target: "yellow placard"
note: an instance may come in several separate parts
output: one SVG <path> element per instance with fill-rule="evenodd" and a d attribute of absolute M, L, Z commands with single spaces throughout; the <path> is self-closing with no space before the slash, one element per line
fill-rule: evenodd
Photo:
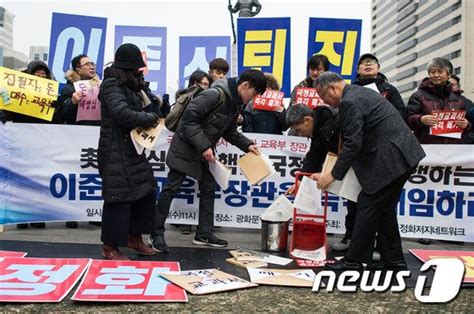
<path fill-rule="evenodd" d="M 59 83 L 55 81 L 6 68 L 0 66 L 0 109 L 2 110 L 14 112 L 30 116 L 49 121 L 51 121 L 55 110 L 52 106 L 52 102 L 56 100 L 58 96 Z"/>

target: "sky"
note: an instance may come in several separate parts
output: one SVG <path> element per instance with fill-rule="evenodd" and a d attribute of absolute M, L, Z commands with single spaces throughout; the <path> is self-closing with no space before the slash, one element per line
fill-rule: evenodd
<path fill-rule="evenodd" d="M 227 9 L 228 1 L 224 0 L 170 0 L 124 1 L 78 0 L 44 1 L 2 0 L 0 4 L 15 15 L 13 28 L 14 36 L 14 49 L 29 56 L 29 46 L 49 46 L 51 26 L 51 18 L 53 12 L 104 17 L 108 18 L 105 52 L 105 62 L 113 60 L 114 48 L 114 25 L 155 26 L 167 27 L 168 46 L 167 53 L 167 82 L 171 89 L 177 84 L 178 76 L 178 53 L 179 36 L 232 36 L 230 14 Z M 351 1 L 331 0 L 259 0 L 263 8 L 257 17 L 291 17 L 291 80 L 293 86 L 305 77 L 308 40 L 309 17 L 362 19 L 361 54 L 370 51 L 370 0 L 355 0 Z M 237 0 L 231 0 L 233 5 Z M 238 17 L 234 14 L 234 21 Z"/>

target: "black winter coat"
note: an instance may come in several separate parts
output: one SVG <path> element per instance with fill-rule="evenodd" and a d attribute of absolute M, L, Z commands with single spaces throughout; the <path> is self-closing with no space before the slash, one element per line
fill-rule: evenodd
<path fill-rule="evenodd" d="M 286 109 L 281 112 L 261 110 L 253 108 L 253 101 L 251 101 L 246 107 L 243 114 L 243 119 L 242 132 L 256 133 L 273 134 L 282 135 L 282 132 L 288 128 L 286 124 Z"/>
<path fill-rule="evenodd" d="M 384 74 L 378 73 L 376 78 L 362 78 L 358 73 L 354 82 L 355 85 L 363 86 L 375 83 L 380 94 L 388 100 L 397 110 L 400 114 L 402 118 L 406 121 L 407 117 L 407 108 L 399 92 L 393 85 L 389 84 L 387 79 Z"/>
<path fill-rule="evenodd" d="M 301 171 L 303 172 L 320 173 L 328 151 L 337 154 L 339 136 L 340 118 L 336 111 L 330 107 L 320 106 L 313 110 L 313 131 L 310 148 L 305 157 Z"/>
<path fill-rule="evenodd" d="M 184 111 L 175 134 L 174 135 L 167 156 L 166 162 L 169 167 L 199 180 L 202 177 L 203 167 L 208 167 L 207 163 L 202 157 L 202 153 L 209 148 L 214 148 L 221 137 L 242 150 L 248 153 L 248 148 L 252 143 L 249 139 L 237 131 L 237 119 L 242 102 L 237 91 L 237 82 L 236 77 L 217 81 L 213 84 L 213 88 L 203 91 L 193 98 Z M 217 106 L 219 102 L 220 93 L 218 87 L 226 93 L 226 100 L 216 112 Z"/>
<path fill-rule="evenodd" d="M 138 155 L 130 137 L 130 131 L 137 127 L 151 127 L 159 116 L 155 113 L 143 112 L 141 99 L 138 93 L 123 85 L 115 78 L 106 78 L 101 85 L 99 96 L 101 103 L 101 126 L 98 153 L 98 162 L 99 172 L 102 179 L 102 197 L 106 203 L 127 202 L 138 200 L 155 191 L 157 186 L 152 169 L 144 154 Z"/>

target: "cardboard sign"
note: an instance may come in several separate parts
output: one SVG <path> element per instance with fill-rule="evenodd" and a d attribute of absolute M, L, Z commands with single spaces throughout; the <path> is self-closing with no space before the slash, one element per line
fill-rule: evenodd
<path fill-rule="evenodd" d="M 247 268 L 250 278 L 251 282 L 259 284 L 270 285 L 286 286 L 303 287 L 312 287 L 315 278 L 315 274 L 312 270 L 304 269 L 265 269 Z"/>
<path fill-rule="evenodd" d="M 273 90 L 267 90 L 261 95 L 257 95 L 253 100 L 253 109 L 269 111 L 277 111 L 279 107 L 283 106 L 283 103 L 284 93 L 279 91 Z"/>
<path fill-rule="evenodd" d="M 59 258 L 55 259 L 41 258 L 16 258 L 6 257 L 0 264 L 0 302 L 36 302 L 60 302 L 70 291 L 78 281 L 89 265 L 91 260 L 89 259 L 67 259 Z"/>
<path fill-rule="evenodd" d="M 27 252 L 8 251 L 1 251 L 0 249 L 0 258 L 11 257 L 23 257 L 27 255 Z"/>
<path fill-rule="evenodd" d="M 138 154 L 142 153 L 144 148 L 152 149 L 154 146 L 159 136 L 165 127 L 164 123 L 165 119 L 158 119 L 152 127 L 148 128 L 136 128 L 129 132 Z"/>
<path fill-rule="evenodd" d="M 101 81 L 94 79 L 90 80 L 81 80 L 74 83 L 75 90 L 78 92 L 82 92 L 83 96 L 80 101 L 78 105 L 78 109 L 77 114 L 76 121 L 101 121 L 101 105 L 98 97 Z"/>
<path fill-rule="evenodd" d="M 49 121 L 51 121 L 55 110 L 52 106 L 52 102 L 56 100 L 58 96 L 59 83 L 55 81 L 17 71 L 2 67 L 0 67 L 0 110 L 5 110 L 30 116 Z"/>
<path fill-rule="evenodd" d="M 430 127 L 430 135 L 440 136 L 454 138 L 461 138 L 463 129 L 455 125 L 455 121 L 465 118 L 466 111 L 462 110 L 449 110 L 445 111 L 441 110 L 433 110 L 432 115 L 436 116 L 438 120 L 437 125 Z"/>
<path fill-rule="evenodd" d="M 463 283 L 474 283 L 474 251 L 459 251 L 437 250 L 429 250 L 411 249 L 408 251 L 423 262 L 427 262 L 431 259 L 438 258 L 450 258 L 454 257 L 460 259 L 464 263 L 465 267 L 465 271 Z"/>
<path fill-rule="evenodd" d="M 171 273 L 166 273 L 161 276 L 183 288 L 187 291 L 193 294 L 199 295 L 246 288 L 258 286 L 240 278 L 216 269 L 202 269 L 200 270 L 194 270 Z"/>
<path fill-rule="evenodd" d="M 303 104 L 311 108 L 311 109 L 315 109 L 317 107 L 324 104 L 324 102 L 319 96 L 317 93 L 315 88 L 303 87 L 298 87 L 296 90 L 295 104 Z"/>
<path fill-rule="evenodd" d="M 249 261 L 251 260 L 246 261 L 238 260 L 235 258 L 227 258 L 226 261 L 227 262 L 236 266 L 244 268 L 250 267 L 253 268 L 266 267 L 269 265 L 268 264 L 262 261 Z"/>
<path fill-rule="evenodd" d="M 124 261 L 100 260 L 94 260 L 77 290 L 71 299 L 79 301 L 110 302 L 187 302 L 187 296 L 185 291 L 179 287 L 170 283 L 160 276 L 162 273 L 172 271 L 180 271 L 179 262 Z"/>
<path fill-rule="evenodd" d="M 238 159 L 237 163 L 242 173 L 252 185 L 260 185 L 263 181 L 267 179 L 272 175 L 276 173 L 274 168 L 273 163 L 268 157 L 261 152 L 257 155 L 251 152 L 250 152 Z"/>

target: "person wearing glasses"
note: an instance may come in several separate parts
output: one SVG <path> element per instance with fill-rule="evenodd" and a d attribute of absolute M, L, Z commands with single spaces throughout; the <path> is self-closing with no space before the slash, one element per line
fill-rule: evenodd
<path fill-rule="evenodd" d="M 65 73 L 65 78 L 67 79 L 67 83 L 63 88 L 60 96 L 58 100 L 59 104 L 59 116 L 68 124 L 100 125 L 100 122 L 96 121 L 76 121 L 78 105 L 83 96 L 82 92 L 76 92 L 73 83 L 80 80 L 100 80 L 96 73 L 96 65 L 86 54 L 82 54 L 75 57 L 71 61 L 72 68 Z"/>

